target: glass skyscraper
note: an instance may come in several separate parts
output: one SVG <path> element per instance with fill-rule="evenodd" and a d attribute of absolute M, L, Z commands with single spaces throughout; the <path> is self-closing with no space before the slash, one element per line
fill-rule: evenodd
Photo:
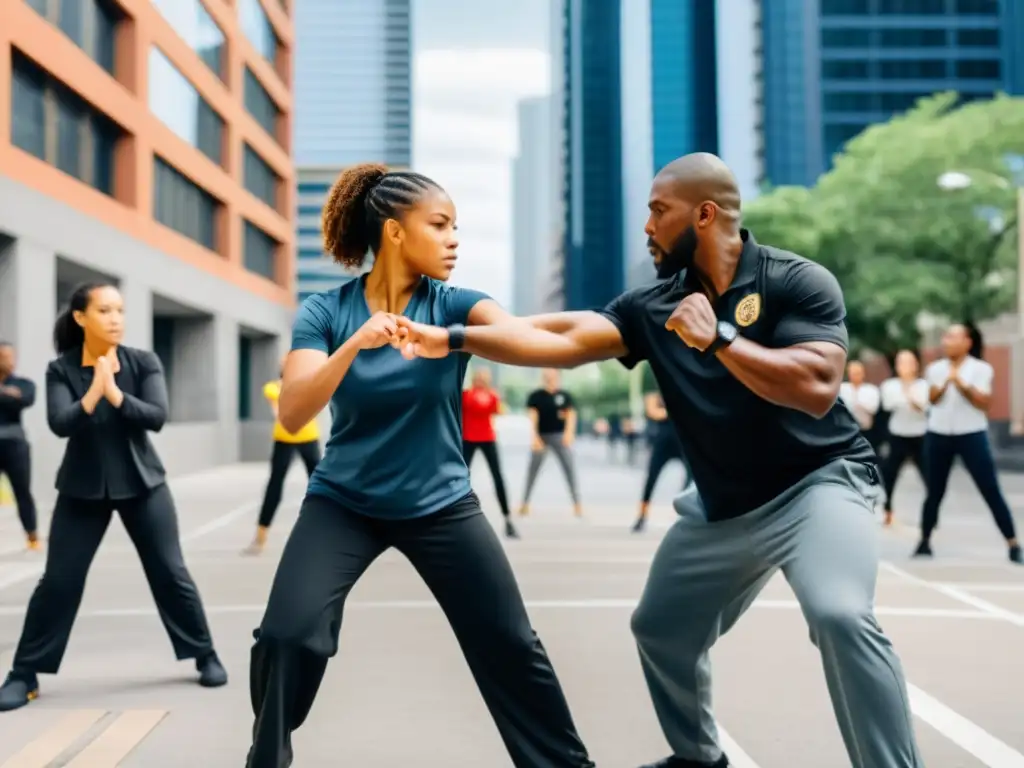
<path fill-rule="evenodd" d="M 295 113 L 294 152 L 298 181 L 297 218 L 297 290 L 300 300 L 311 293 L 333 287 L 351 275 L 324 257 L 321 246 L 320 223 L 323 200 L 335 177 L 347 166 L 362 162 L 381 162 L 394 167 L 410 167 L 412 150 L 412 37 L 411 0 L 299 0 L 295 12 Z"/>
<path fill-rule="evenodd" d="M 762 12 L 765 172 L 771 184 L 811 184 L 831 166 L 831 159 L 848 140 L 869 126 L 910 108 L 919 98 L 941 91 L 958 91 L 965 100 L 991 97 L 997 91 L 1024 95 L 1024 0 L 821 0 L 813 4 L 802 0 L 773 0 L 764 3 Z"/>

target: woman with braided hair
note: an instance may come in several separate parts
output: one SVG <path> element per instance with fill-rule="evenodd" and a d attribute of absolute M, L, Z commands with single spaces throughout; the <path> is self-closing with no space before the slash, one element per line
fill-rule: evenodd
<path fill-rule="evenodd" d="M 532 627 L 509 562 L 470 485 L 461 445 L 461 395 L 468 357 L 460 355 L 438 360 L 406 360 L 394 346 L 400 341 L 396 316 L 436 325 L 489 323 L 507 314 L 483 293 L 445 285 L 456 262 L 455 207 L 440 186 L 423 175 L 366 163 L 343 171 L 330 193 L 323 212 L 324 247 L 343 265 L 359 267 L 369 251 L 376 257 L 371 272 L 338 288 L 308 297 L 295 319 L 291 349 L 284 366 L 277 416 L 285 429 L 299 429 L 330 403 L 333 422 L 324 457 L 314 471 L 296 523 L 283 552 L 252 652 L 250 680 L 255 722 L 247 768 L 281 768 L 292 765 L 291 733 L 304 723 L 330 658 L 336 655 L 344 602 L 356 581 L 377 557 L 393 546 L 405 555 L 428 585 L 447 617 L 516 768 L 592 768 L 546 652 Z"/>

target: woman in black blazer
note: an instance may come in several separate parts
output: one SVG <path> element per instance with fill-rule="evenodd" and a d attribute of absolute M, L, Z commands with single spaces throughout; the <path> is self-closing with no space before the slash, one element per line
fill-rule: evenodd
<path fill-rule="evenodd" d="M 38 696 L 38 675 L 58 672 L 83 593 L 88 570 L 116 509 L 137 551 L 159 612 L 178 660 L 195 659 L 201 686 L 214 687 L 226 684 L 227 675 L 215 652 L 198 591 L 183 560 L 174 505 L 161 462 L 146 432 L 162 429 L 168 410 L 166 383 L 159 359 L 151 352 L 120 346 L 123 330 L 123 300 L 117 288 L 107 283 L 89 283 L 74 290 L 68 310 L 57 319 L 53 338 L 59 355 L 46 371 L 48 424 L 57 437 L 67 438 L 65 455 L 57 475 L 58 496 L 52 517 L 46 567 L 30 601 L 12 669 L 0 691 L 0 712 L 20 708 Z"/>

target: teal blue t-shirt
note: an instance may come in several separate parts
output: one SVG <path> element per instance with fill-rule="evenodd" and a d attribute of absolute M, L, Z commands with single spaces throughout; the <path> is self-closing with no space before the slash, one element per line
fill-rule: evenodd
<path fill-rule="evenodd" d="M 323 458 L 309 481 L 308 494 L 325 496 L 358 513 L 385 519 L 413 518 L 437 512 L 471 492 L 471 485 L 461 446 L 461 394 L 470 356 L 459 352 L 439 360 L 407 359 L 391 346 L 359 352 L 330 402 L 332 427 Z M 365 275 L 333 290 L 312 295 L 303 302 L 293 326 L 292 349 L 316 349 L 331 355 L 371 317 L 364 293 Z M 473 305 L 490 297 L 480 292 L 451 286 L 423 277 L 403 314 L 416 322 L 441 326 L 466 323 Z"/>

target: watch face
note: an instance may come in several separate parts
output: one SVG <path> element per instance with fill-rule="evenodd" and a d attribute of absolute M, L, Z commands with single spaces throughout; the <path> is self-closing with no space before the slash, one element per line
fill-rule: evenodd
<path fill-rule="evenodd" d="M 729 323 L 721 322 L 718 326 L 718 335 L 724 340 L 729 342 L 734 341 L 738 334 L 737 328 Z"/>

